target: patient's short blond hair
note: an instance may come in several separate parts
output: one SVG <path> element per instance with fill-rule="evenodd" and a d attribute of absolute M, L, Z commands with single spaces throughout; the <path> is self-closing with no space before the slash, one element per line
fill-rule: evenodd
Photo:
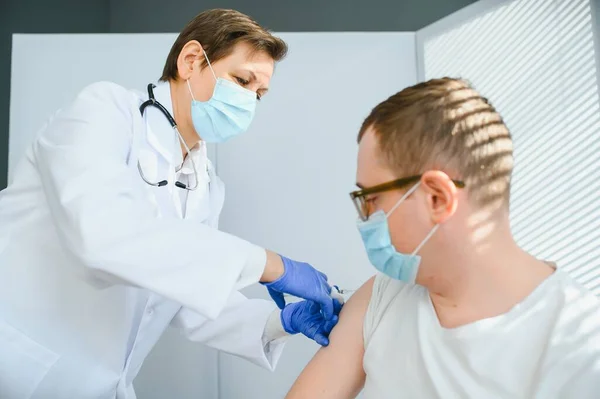
<path fill-rule="evenodd" d="M 481 96 L 466 80 L 449 78 L 430 80 L 404 89 L 376 106 L 362 124 L 358 138 L 359 142 L 367 130 L 372 127 L 378 139 L 381 154 L 388 165 L 400 177 L 422 173 L 428 170 L 442 170 L 465 182 L 471 198 L 479 205 L 500 201 L 508 206 L 510 194 L 510 184 L 513 166 L 513 147 L 511 135 L 501 116 L 485 97 Z"/>

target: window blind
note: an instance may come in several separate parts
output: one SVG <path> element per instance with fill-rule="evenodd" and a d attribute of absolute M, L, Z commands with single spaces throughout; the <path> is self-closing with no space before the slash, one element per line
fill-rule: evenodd
<path fill-rule="evenodd" d="M 432 34 L 424 28 L 418 49 L 421 53 L 421 77 L 426 79 L 445 76 L 466 78 L 494 105 L 504 118 L 513 136 L 515 163 L 511 191 L 511 226 L 517 242 L 525 249 L 537 257 L 555 262 L 596 294 L 600 294 L 600 113 L 594 31 L 590 0 L 515 0 L 504 2 L 468 18 L 460 17 L 461 21 Z"/>

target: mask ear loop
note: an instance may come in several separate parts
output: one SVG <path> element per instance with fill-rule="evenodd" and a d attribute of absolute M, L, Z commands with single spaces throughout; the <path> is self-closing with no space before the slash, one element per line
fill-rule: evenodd
<path fill-rule="evenodd" d="M 411 255 L 412 256 L 416 255 L 420 250 L 427 242 L 433 235 L 437 230 L 439 228 L 439 224 L 436 224 L 427 235 L 425 238 L 417 247 L 413 252 Z"/>
<path fill-rule="evenodd" d="M 390 211 L 386 214 L 386 218 L 390 216 L 406 198 L 414 192 L 416 191 L 420 184 L 420 181 L 417 183 L 402 196 Z"/>
<path fill-rule="evenodd" d="M 401 197 L 391 210 L 386 214 L 386 218 L 390 216 L 407 197 L 411 194 L 417 190 L 420 184 L 420 181 L 417 183 Z M 433 235 L 437 230 L 439 228 L 439 224 L 436 224 L 427 235 L 424 239 L 417 247 L 410 256 L 416 255 L 420 250 L 427 242 Z"/>
<path fill-rule="evenodd" d="M 206 60 L 210 70 L 216 82 L 218 80 L 210 62 L 205 51 L 203 50 L 203 54 Z M 188 88 L 188 89 L 193 100 L 196 101 L 192 91 L 191 86 L 188 79 L 186 81 Z"/>
<path fill-rule="evenodd" d="M 186 80 L 186 81 L 188 88 L 188 89 L 193 100 L 194 101 L 196 101 L 192 91 L 191 86 L 189 82 L 189 79 Z"/>
<path fill-rule="evenodd" d="M 215 74 L 211 64 L 204 49 L 203 50 L 203 54 L 212 73 L 215 80 L 216 82 L 217 80 L 216 74 Z"/>

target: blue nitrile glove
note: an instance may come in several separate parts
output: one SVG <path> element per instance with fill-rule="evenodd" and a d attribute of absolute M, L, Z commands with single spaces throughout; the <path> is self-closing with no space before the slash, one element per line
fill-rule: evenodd
<path fill-rule="evenodd" d="M 310 301 L 303 301 L 287 304 L 281 312 L 281 319 L 282 325 L 287 333 L 292 334 L 301 333 L 307 337 L 315 341 L 322 346 L 326 346 L 330 343 L 328 338 L 331 331 L 338 321 L 338 315 L 342 307 L 339 301 L 334 300 L 334 314 L 331 320 L 326 320 L 320 310 L 320 306 L 316 302 Z"/>
<path fill-rule="evenodd" d="M 282 276 L 273 282 L 261 284 L 266 286 L 270 295 L 280 309 L 285 307 L 284 293 L 290 294 L 297 297 L 316 302 L 320 307 L 326 320 L 331 320 L 334 314 L 334 309 L 333 300 L 330 296 L 331 288 L 327 282 L 327 276 L 317 270 L 307 263 L 294 261 L 285 257 L 281 256 L 284 267 L 284 272 Z"/>

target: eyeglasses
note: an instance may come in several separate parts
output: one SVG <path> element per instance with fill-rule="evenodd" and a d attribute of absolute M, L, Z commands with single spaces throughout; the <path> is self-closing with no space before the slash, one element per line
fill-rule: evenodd
<path fill-rule="evenodd" d="M 372 205 L 369 201 L 368 195 L 371 195 L 388 191 L 402 188 L 412 183 L 416 183 L 421 179 L 422 175 L 414 175 L 378 185 L 373 187 L 367 188 L 352 192 L 350 194 L 351 199 L 362 221 L 367 221 L 372 212 Z M 458 180 L 452 180 L 457 188 L 465 188 L 465 182 Z"/>

